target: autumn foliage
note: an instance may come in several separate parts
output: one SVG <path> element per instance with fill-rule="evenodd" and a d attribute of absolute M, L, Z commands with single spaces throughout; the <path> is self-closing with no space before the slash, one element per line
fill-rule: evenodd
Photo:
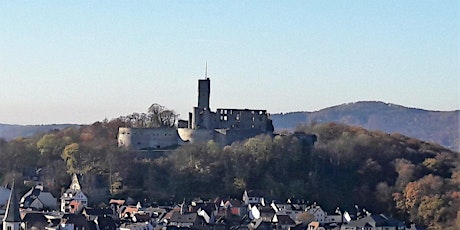
<path fill-rule="evenodd" d="M 223 147 L 211 141 L 206 143 L 185 145 L 173 151 L 136 153 L 118 149 L 116 140 L 118 127 L 137 124 L 133 117 L 121 117 L 110 121 L 106 120 L 90 125 L 49 132 L 29 138 L 21 138 L 10 141 L 0 140 L 0 183 L 5 184 L 22 180 L 30 181 L 36 176 L 45 183 L 45 187 L 58 197 L 62 188 L 69 186 L 71 173 L 83 174 L 82 187 L 95 205 L 106 201 L 111 197 L 136 197 L 146 201 L 169 202 L 198 197 L 211 198 L 218 196 L 230 196 L 240 199 L 243 189 L 256 189 L 262 191 L 268 200 L 277 200 L 283 202 L 288 198 L 299 198 L 307 202 L 318 202 L 328 211 L 333 211 L 338 206 L 350 210 L 357 204 L 374 213 L 387 213 L 409 222 L 414 222 L 432 229 L 453 229 L 460 224 L 460 186 L 459 154 L 435 144 L 425 142 L 398 134 L 389 134 L 382 132 L 372 132 L 362 128 L 333 123 L 311 125 L 298 127 L 298 131 L 315 134 L 318 138 L 313 148 L 292 134 L 270 136 L 262 135 Z M 22 191 L 26 191 L 28 186 L 23 184 Z M 175 117 L 167 117 L 172 121 Z"/>

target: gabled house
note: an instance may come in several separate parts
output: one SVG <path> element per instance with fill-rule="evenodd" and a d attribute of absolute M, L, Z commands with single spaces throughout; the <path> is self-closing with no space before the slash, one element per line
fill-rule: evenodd
<path fill-rule="evenodd" d="M 320 223 L 325 223 L 327 214 L 321 207 L 315 204 L 311 205 L 313 206 L 307 207 L 306 213 L 307 212 L 313 215 L 315 220 L 316 221 Z"/>
<path fill-rule="evenodd" d="M 371 215 L 357 220 L 353 220 L 348 223 L 349 224 L 342 225 L 340 229 L 343 230 L 379 230 L 383 229 L 388 230 L 402 230 L 406 229 L 404 223 L 394 218 L 388 217 L 382 214 L 378 215 Z"/>
<path fill-rule="evenodd" d="M 122 206 L 119 210 L 119 218 L 122 219 L 131 219 L 133 218 L 135 214 L 139 212 L 139 208 L 135 206 Z"/>
<path fill-rule="evenodd" d="M 262 193 L 256 190 L 248 190 L 250 191 L 245 190 L 243 193 L 242 199 L 244 203 L 244 204 L 249 205 L 249 204 L 252 205 L 260 204 L 263 206 L 265 206 L 265 201 L 263 195 L 262 197 Z"/>
<path fill-rule="evenodd" d="M 304 205 L 292 204 L 278 204 L 272 203 L 270 206 L 275 210 L 277 214 L 282 215 L 288 215 L 292 220 L 296 221 L 299 214 L 303 213 L 304 211 Z"/>
<path fill-rule="evenodd" d="M 75 211 L 79 209 L 79 206 L 86 207 L 88 202 L 88 198 L 87 197 L 82 191 L 77 177 L 76 174 L 73 174 L 72 179 L 72 181 L 69 187 L 62 195 L 60 199 L 61 201 L 60 209 L 62 212 L 69 213 L 75 213 Z"/>
<path fill-rule="evenodd" d="M 173 211 L 168 223 L 167 228 L 168 229 L 183 228 L 189 228 L 206 225 L 206 223 L 204 219 L 197 214 L 199 213 L 182 213 L 179 211 Z"/>
<path fill-rule="evenodd" d="M 275 211 L 270 207 L 259 207 L 260 217 L 264 222 L 272 222 L 275 216 Z"/>
<path fill-rule="evenodd" d="M 84 215 L 80 214 L 64 214 L 61 219 L 61 222 L 57 229 L 61 229 L 60 226 L 65 226 L 66 228 L 73 229 L 82 229 L 80 230 L 87 229 L 96 229 L 95 227 L 95 223 L 93 222 L 88 221 Z"/>
<path fill-rule="evenodd" d="M 117 228 L 117 223 L 112 217 L 106 216 L 98 216 L 93 222 L 95 223 L 96 227 L 96 229 L 105 230 L 116 230 Z"/>
<path fill-rule="evenodd" d="M 119 209 L 125 204 L 125 200 L 115 199 L 111 199 L 109 202 L 110 208 L 111 208 L 113 213 L 119 213 Z"/>
<path fill-rule="evenodd" d="M 26 212 L 23 217 L 22 220 L 23 224 L 28 228 L 26 229 L 44 229 L 49 225 L 48 220 L 42 212 L 37 212 L 33 211 L 35 212 Z"/>
<path fill-rule="evenodd" d="M 231 199 L 221 203 L 223 203 L 224 204 L 220 207 L 219 208 L 219 213 L 221 213 L 223 211 L 227 217 L 233 215 L 239 216 L 241 217 L 247 214 L 248 208 L 247 210 L 247 205 L 243 205 L 241 201 L 235 199 Z"/>
<path fill-rule="evenodd" d="M 44 192 L 43 189 L 43 185 L 39 184 L 32 188 L 27 192 L 24 194 L 20 200 L 20 207 L 26 209 L 30 209 L 39 211 L 48 210 L 55 210 L 57 207 L 57 199 L 49 192 Z"/>
<path fill-rule="evenodd" d="M 276 226 L 277 229 L 287 230 L 290 229 L 296 225 L 295 221 L 287 215 L 281 215 L 275 214 L 272 220 L 272 221 Z"/>
<path fill-rule="evenodd" d="M 85 207 L 84 209 L 83 207 L 82 213 L 89 221 L 93 221 L 99 217 L 109 216 L 113 216 L 113 213 L 111 209 L 107 208 L 91 208 Z"/>

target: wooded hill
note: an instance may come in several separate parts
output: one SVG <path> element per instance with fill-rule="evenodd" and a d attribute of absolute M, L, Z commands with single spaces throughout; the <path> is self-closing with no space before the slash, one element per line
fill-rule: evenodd
<path fill-rule="evenodd" d="M 276 200 L 283 202 L 288 198 L 293 197 L 320 204 L 330 213 L 338 206 L 350 210 L 356 204 L 374 213 L 385 213 L 435 229 L 450 229 L 460 226 L 460 166 L 459 154 L 436 144 L 432 144 L 398 134 L 392 134 L 334 123 L 328 123 L 298 127 L 299 131 L 317 134 L 318 140 L 313 149 L 292 135 L 259 136 L 224 147 L 212 142 L 201 144 L 191 144 L 148 158 L 116 148 L 117 127 L 127 125 L 120 118 L 111 121 L 97 122 L 90 126 L 73 127 L 27 138 L 20 138 L 9 141 L 0 140 L 0 181 L 1 185 L 37 176 L 56 197 L 60 197 L 60 190 L 69 186 L 71 173 L 82 174 L 81 184 L 84 191 L 94 205 L 109 201 L 109 197 L 132 197 L 147 201 L 173 201 L 180 202 L 197 197 L 206 198 L 225 196 L 240 198 L 244 189 L 256 189 L 266 196 L 267 201 Z M 24 192 L 29 188 L 25 185 L 17 189 Z"/>
<path fill-rule="evenodd" d="M 293 130 L 299 125 L 304 124 L 333 122 L 346 124 L 354 126 L 360 126 L 370 130 L 377 130 L 389 133 L 398 133 L 426 141 L 436 143 L 456 151 L 460 151 L 460 111 L 431 111 L 413 108 L 409 108 L 398 105 L 374 101 L 368 101 L 366 102 L 360 102 L 344 104 L 327 108 L 314 112 L 296 112 L 280 114 L 272 114 L 271 117 L 276 130 Z"/>

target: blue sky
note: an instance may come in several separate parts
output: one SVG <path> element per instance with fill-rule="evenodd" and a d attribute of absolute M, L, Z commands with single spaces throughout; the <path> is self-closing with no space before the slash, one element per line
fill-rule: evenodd
<path fill-rule="evenodd" d="M 89 124 L 106 118 L 110 119 L 136 112 L 145 112 L 150 104 L 158 103 L 175 110 L 185 119 L 197 102 L 197 80 L 204 77 L 205 63 L 208 62 L 208 75 L 211 79 L 211 108 L 239 108 L 266 109 L 271 113 L 299 111 L 314 111 L 339 104 L 367 100 L 373 100 L 432 110 L 456 110 L 460 108 L 460 34 L 459 1 L 375 1 L 371 0 L 359 1 L 182 1 L 0 1 L 0 123 L 22 124 L 77 123 Z"/>

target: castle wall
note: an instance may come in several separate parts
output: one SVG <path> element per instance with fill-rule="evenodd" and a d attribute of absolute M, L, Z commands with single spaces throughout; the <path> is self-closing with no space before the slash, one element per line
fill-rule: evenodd
<path fill-rule="evenodd" d="M 170 147 L 180 145 L 182 141 L 179 136 L 176 128 L 171 127 L 159 128 L 134 128 L 120 127 L 118 134 L 118 146 L 132 150 L 158 149 Z"/>
<path fill-rule="evenodd" d="M 211 129 L 197 129 L 179 128 L 178 131 L 179 136 L 183 141 L 187 141 L 191 143 L 201 143 L 206 142 L 210 140 L 214 140 L 214 136 L 215 131 Z"/>

